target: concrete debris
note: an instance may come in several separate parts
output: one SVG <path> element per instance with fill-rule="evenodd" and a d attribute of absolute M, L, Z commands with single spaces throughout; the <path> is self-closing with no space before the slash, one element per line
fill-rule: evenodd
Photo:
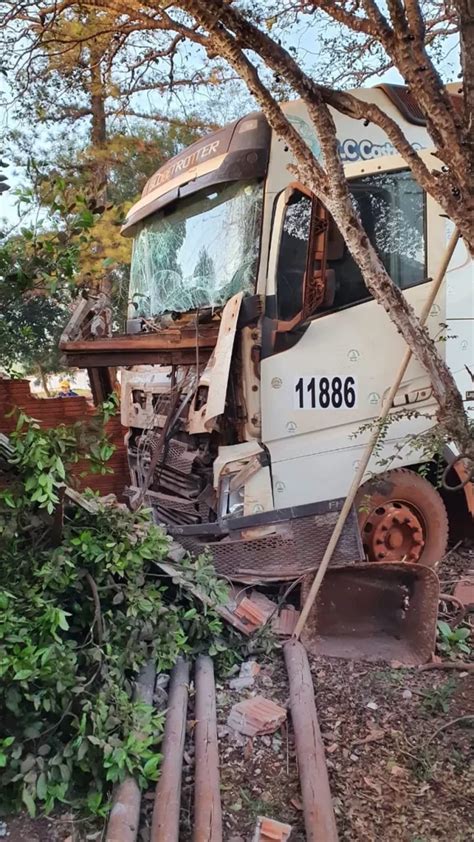
<path fill-rule="evenodd" d="M 253 676 L 239 676 L 229 681 L 229 685 L 230 689 L 240 691 L 245 689 L 249 689 L 253 687 L 255 682 Z"/>
<path fill-rule="evenodd" d="M 169 682 L 169 674 L 161 673 L 156 678 L 153 702 L 158 711 L 162 711 L 166 710 L 168 703 L 168 694 L 167 689 Z"/>
<path fill-rule="evenodd" d="M 261 667 L 255 660 L 251 660 L 242 663 L 240 669 L 240 677 L 256 677 L 260 671 Z"/>
<path fill-rule="evenodd" d="M 465 606 L 474 605 L 474 577 L 470 577 L 461 580 L 456 584 L 453 595 L 457 599 Z"/>
<path fill-rule="evenodd" d="M 259 734 L 265 734 L 272 733 L 277 730 L 286 719 L 287 715 L 286 710 L 276 703 L 261 696 L 256 696 L 238 703 L 233 706 L 229 714 L 227 725 L 236 731 L 246 736 L 253 737 Z"/>
<path fill-rule="evenodd" d="M 228 681 L 230 689 L 241 691 L 245 689 L 249 689 L 253 687 L 255 682 L 255 676 L 260 672 L 260 665 L 255 661 L 248 661 L 241 664 L 239 676 Z"/>
<path fill-rule="evenodd" d="M 372 701 L 371 701 L 367 703 L 366 707 L 371 710 L 375 711 L 378 710 L 378 706 L 376 702 Z"/>
<path fill-rule="evenodd" d="M 301 613 L 293 605 L 284 605 L 279 614 L 274 617 L 272 624 L 273 631 L 278 635 L 287 636 L 291 636 L 293 633 Z"/>
<path fill-rule="evenodd" d="M 217 733 L 218 739 L 222 739 L 226 738 L 229 734 L 230 730 L 227 726 L 223 725 L 218 725 L 217 728 Z"/>
<path fill-rule="evenodd" d="M 186 550 L 182 545 L 177 542 L 173 540 L 170 544 L 168 550 L 168 558 L 173 562 L 177 564 L 182 561 L 186 554 Z"/>
<path fill-rule="evenodd" d="M 266 817 L 259 816 L 257 819 L 257 825 L 252 842 L 287 842 L 289 839 L 291 834 L 292 828 L 291 826 Z"/>
<path fill-rule="evenodd" d="M 0 837 L 6 837 L 9 835 L 8 832 L 8 827 L 5 821 L 0 821 Z"/>
<path fill-rule="evenodd" d="M 156 687 L 153 698 L 153 703 L 158 711 L 166 711 L 168 704 L 168 693 L 161 687 Z"/>

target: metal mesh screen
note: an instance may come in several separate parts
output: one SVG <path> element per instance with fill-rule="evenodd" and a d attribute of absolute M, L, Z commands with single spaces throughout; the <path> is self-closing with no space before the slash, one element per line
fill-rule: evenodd
<path fill-rule="evenodd" d="M 197 554 L 210 550 L 217 573 L 223 576 L 243 581 L 292 579 L 318 568 L 338 517 L 338 511 L 320 515 L 298 518 L 276 526 L 276 533 L 251 540 L 226 538 L 219 541 L 211 541 L 189 536 L 180 536 L 178 540 L 190 553 Z M 354 508 L 348 517 L 331 562 L 332 566 L 354 563 L 364 559 L 356 513 Z"/>

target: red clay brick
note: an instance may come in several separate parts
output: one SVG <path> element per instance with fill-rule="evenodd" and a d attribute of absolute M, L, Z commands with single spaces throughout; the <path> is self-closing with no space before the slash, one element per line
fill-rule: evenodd
<path fill-rule="evenodd" d="M 230 711 L 227 724 L 232 728 L 246 736 L 253 737 L 259 734 L 266 734 L 275 732 L 285 720 L 287 715 L 286 710 L 274 702 L 261 696 L 257 696 L 245 700 L 234 705 Z"/>
<path fill-rule="evenodd" d="M 257 826 L 254 837 L 253 842 L 286 842 L 289 840 L 292 830 L 291 826 L 266 817 L 259 816 L 257 820 Z"/>
<path fill-rule="evenodd" d="M 17 408 L 38 421 L 44 427 L 48 429 L 64 424 L 69 425 L 79 421 L 87 421 L 95 414 L 95 407 L 82 396 L 70 398 L 38 398 L 31 394 L 29 381 L 4 379 L 0 377 L 0 432 L 9 435 L 16 427 L 16 416 L 6 417 L 12 409 Z M 86 473 L 84 477 L 79 476 L 84 471 L 88 472 L 89 464 L 83 459 L 72 467 L 71 472 L 79 489 L 89 487 L 99 492 L 103 496 L 110 493 L 116 494 L 119 498 L 123 497 L 124 487 L 130 483 L 124 439 L 126 429 L 122 427 L 118 418 L 113 418 L 107 424 L 105 430 L 111 442 L 117 449 L 107 464 L 115 473 L 102 475 Z"/>

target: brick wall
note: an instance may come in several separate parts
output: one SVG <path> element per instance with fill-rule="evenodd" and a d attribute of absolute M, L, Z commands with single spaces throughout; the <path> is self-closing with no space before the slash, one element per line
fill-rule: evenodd
<path fill-rule="evenodd" d="M 95 413 L 95 407 L 82 396 L 67 398 L 38 398 L 31 394 L 28 380 L 14 380 L 4 379 L 0 377 L 0 432 L 8 435 L 15 427 L 15 417 L 6 417 L 13 408 L 18 408 L 38 421 L 46 428 L 52 428 L 62 424 L 70 425 L 77 421 L 86 420 Z M 124 487 L 130 483 L 124 439 L 126 431 L 122 426 L 118 415 L 109 421 L 105 428 L 108 438 L 117 448 L 107 464 L 115 473 L 106 475 L 88 474 L 84 477 L 78 476 L 88 468 L 88 463 L 83 460 L 73 467 L 73 473 L 76 478 L 76 487 L 81 488 L 89 487 L 105 495 L 113 492 L 120 498 L 123 494 Z"/>

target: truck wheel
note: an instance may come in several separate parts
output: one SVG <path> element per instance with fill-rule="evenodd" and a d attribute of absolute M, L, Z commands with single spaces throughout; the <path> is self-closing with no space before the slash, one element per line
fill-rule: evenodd
<path fill-rule="evenodd" d="M 430 567 L 435 567 L 445 554 L 448 540 L 448 516 L 442 499 L 436 489 L 424 478 L 409 469 L 396 469 L 384 473 L 364 483 L 358 491 L 355 502 L 364 549 L 369 561 L 394 561 L 419 562 Z"/>

